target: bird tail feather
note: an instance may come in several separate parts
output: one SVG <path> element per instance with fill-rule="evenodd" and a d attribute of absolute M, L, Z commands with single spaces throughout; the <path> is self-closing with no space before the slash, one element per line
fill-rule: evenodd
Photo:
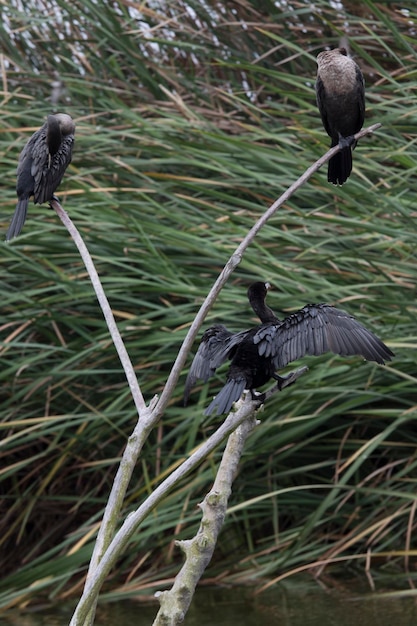
<path fill-rule="evenodd" d="M 352 170 L 352 152 L 351 147 L 346 147 L 340 151 L 333 157 L 330 160 L 328 164 L 328 182 L 341 185 L 349 178 Z"/>
<path fill-rule="evenodd" d="M 21 198 L 18 202 L 8 230 L 6 236 L 7 241 L 19 235 L 23 227 L 27 214 L 27 210 L 29 198 Z"/>
<path fill-rule="evenodd" d="M 246 386 L 246 379 L 241 379 L 235 380 L 229 379 L 204 412 L 204 415 L 208 416 L 216 410 L 217 415 L 229 412 L 234 402 L 236 402 L 241 396 Z"/>

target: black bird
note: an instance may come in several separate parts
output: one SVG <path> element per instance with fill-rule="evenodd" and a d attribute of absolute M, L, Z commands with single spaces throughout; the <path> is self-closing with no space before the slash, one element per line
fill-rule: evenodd
<path fill-rule="evenodd" d="M 348 314 L 327 304 L 310 304 L 280 321 L 265 303 L 269 283 L 257 282 L 251 285 L 248 290 L 249 301 L 254 311 L 259 317 L 262 324 L 251 329 L 235 333 L 230 332 L 222 325 L 215 325 L 207 329 L 203 335 L 186 380 L 183 404 L 187 403 L 191 389 L 199 378 L 206 382 L 227 359 L 232 360 L 227 375 L 226 383 L 205 411 L 204 415 L 209 415 L 216 409 L 218 415 L 229 412 L 233 403 L 237 401 L 245 389 L 249 389 L 255 399 L 254 390 L 263 385 L 272 378 L 278 381 L 278 388 L 284 379 L 276 374 L 276 370 L 306 355 L 320 355 L 329 351 L 342 356 L 358 355 L 367 360 L 383 364 L 395 355 L 379 338 Z"/>
<path fill-rule="evenodd" d="M 65 171 L 71 160 L 74 139 L 75 125 L 71 117 L 66 114 L 56 114 L 48 116 L 44 125 L 31 136 L 20 155 L 17 170 L 17 184 L 16 189 L 18 198 L 18 202 L 8 230 L 6 236 L 7 241 L 19 235 L 26 219 L 29 198 L 33 195 L 35 204 L 41 204 L 51 200 L 64 175 Z"/>
<path fill-rule="evenodd" d="M 351 57 L 349 57 L 345 48 L 338 48 L 332 50 L 319 53 L 317 60 L 318 67 L 316 85 L 316 91 L 317 103 L 325 130 L 331 138 L 331 148 L 339 144 L 341 149 L 328 163 L 328 182 L 342 185 L 350 175 L 352 168 L 352 150 L 356 145 L 353 135 L 360 131 L 364 122 L 365 110 L 365 92 L 363 75 L 359 67 Z"/>

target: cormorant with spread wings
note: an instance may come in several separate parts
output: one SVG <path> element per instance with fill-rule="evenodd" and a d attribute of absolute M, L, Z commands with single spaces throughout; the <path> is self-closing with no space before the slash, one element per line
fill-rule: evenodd
<path fill-rule="evenodd" d="M 229 412 L 233 403 L 237 401 L 245 389 L 251 390 L 254 398 L 254 390 L 263 385 L 272 378 L 278 381 L 278 388 L 283 380 L 275 371 L 306 355 L 320 355 L 326 352 L 332 352 L 341 356 L 357 355 L 380 364 L 390 361 L 394 354 L 379 338 L 347 313 L 327 304 L 310 304 L 291 314 L 283 320 L 279 320 L 265 302 L 267 292 L 270 287 L 269 283 L 255 282 L 248 288 L 248 299 L 254 311 L 262 322 L 259 326 L 233 334 L 224 325 L 215 325 L 207 329 L 203 335 L 186 380 L 184 398 L 184 403 L 187 403 L 191 389 L 199 378 L 206 382 L 227 359 L 231 361 L 227 376 L 226 383 L 205 411 L 206 416 L 216 411 L 218 415 Z"/>

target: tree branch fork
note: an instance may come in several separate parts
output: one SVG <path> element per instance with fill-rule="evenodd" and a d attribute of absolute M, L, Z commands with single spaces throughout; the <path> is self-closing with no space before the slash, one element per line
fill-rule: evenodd
<path fill-rule="evenodd" d="M 262 215 L 249 231 L 226 263 L 196 315 L 182 344 L 160 397 L 156 396 L 146 405 L 132 364 L 121 337 L 91 257 L 78 231 L 56 198 L 52 199 L 50 203 L 70 233 L 84 262 L 124 370 L 138 414 L 138 421 L 132 434 L 129 438 L 118 469 L 99 530 L 83 592 L 69 626 L 92 626 L 99 593 L 104 580 L 142 521 L 179 481 L 201 463 L 225 438 L 229 437 L 213 487 L 201 505 L 202 518 L 199 530 L 194 538 L 178 544 L 184 553 L 185 562 L 175 581 L 171 590 L 158 593 L 160 608 L 153 626 L 167 626 L 181 623 L 187 610 L 198 581 L 211 558 L 226 512 L 232 484 L 245 443 L 256 424 L 255 414 L 262 404 L 278 391 L 276 384 L 263 394 L 261 400 L 252 399 L 251 394 L 244 395 L 214 434 L 162 483 L 153 492 L 134 512 L 130 513 L 118 531 L 116 530 L 128 485 L 141 450 L 150 432 L 159 421 L 171 397 L 184 366 L 188 353 L 205 318 L 220 292 L 260 230 L 285 202 L 324 164 L 340 150 L 339 145 L 330 149 L 302 174 Z M 282 382 L 281 389 L 295 382 L 308 368 L 304 367 L 290 373 Z M 358 140 L 376 131 L 382 124 L 376 123 L 355 134 L 354 139 Z"/>

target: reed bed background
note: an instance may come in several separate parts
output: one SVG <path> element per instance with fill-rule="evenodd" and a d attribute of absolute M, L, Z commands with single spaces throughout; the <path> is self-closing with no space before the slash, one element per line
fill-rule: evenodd
<path fill-rule="evenodd" d="M 367 572 L 372 585 L 381 589 L 394 574 L 397 585 L 414 585 L 416 557 L 416 410 L 417 88 L 416 13 L 386 2 L 347 3 L 336 10 L 326 2 L 261 3 L 255 2 L 110 2 L 12 1 L 0 8 L 2 103 L 0 110 L 1 179 L 0 224 L 4 234 L 15 206 L 15 169 L 21 147 L 52 110 L 66 111 L 77 124 L 74 157 L 58 193 L 91 252 L 147 400 L 160 393 L 187 330 L 207 292 L 238 243 L 265 209 L 329 146 L 314 100 L 315 55 L 345 34 L 366 79 L 367 124 L 379 122 L 384 126 L 373 136 L 362 140 L 355 151 L 353 175 L 343 187 L 330 186 L 322 169 L 263 228 L 206 319 L 239 331 L 256 323 L 246 300 L 246 289 L 252 280 L 268 280 L 274 287 L 267 299 L 273 310 L 287 313 L 309 302 L 329 302 L 348 311 L 379 335 L 397 355 L 387 367 L 327 355 L 302 361 L 311 368 L 305 376 L 268 402 L 252 435 L 235 482 L 229 514 L 205 582 L 261 585 L 305 570 L 315 575 Z M 0 460 L 1 513 L 0 518 L 1 606 L 75 597 L 80 593 L 97 529 L 124 445 L 137 420 L 129 389 L 83 265 L 70 238 L 52 210 L 31 204 L 23 234 L 10 244 L 1 243 Z M 213 482 L 219 450 L 164 501 L 140 529 L 106 584 L 105 597 L 148 596 L 173 580 L 182 558 L 173 541 L 194 535 L 201 517 L 197 506 Z M 203 409 L 222 384 L 224 371 L 208 385 L 197 387 L 187 408 L 182 407 L 184 371 L 170 406 L 141 455 L 125 506 L 126 515 L 196 446 L 204 440 L 222 418 L 202 419 Z"/>

